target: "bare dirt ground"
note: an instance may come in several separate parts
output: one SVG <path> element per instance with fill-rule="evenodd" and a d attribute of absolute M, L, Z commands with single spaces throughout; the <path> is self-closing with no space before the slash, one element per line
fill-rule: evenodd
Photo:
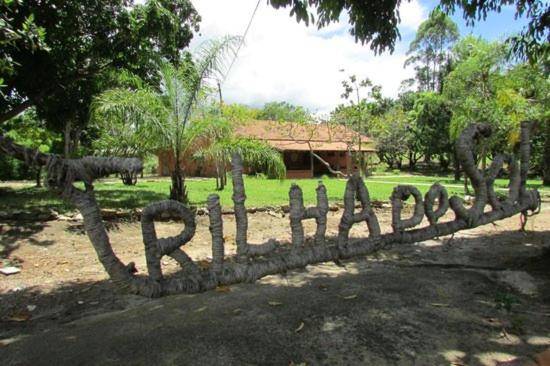
<path fill-rule="evenodd" d="M 325 263 L 280 275 L 267 277 L 254 284 L 242 284 L 203 294 L 174 296 L 152 300 L 117 292 L 107 278 L 83 230 L 81 222 L 59 221 L 28 223 L 0 223 L 0 243 L 9 259 L 21 266 L 21 273 L 0 277 L 0 358 L 3 364 L 203 364 L 344 365 L 353 364 L 376 365 L 523 365 L 550 347 L 550 211 L 547 203 L 540 214 L 529 219 L 526 233 L 519 233 L 519 216 L 447 237 L 392 249 L 338 265 Z M 139 222 L 113 222 L 109 227 L 114 250 L 125 263 L 133 261 L 141 272 L 146 269 Z M 249 214 L 249 241 L 260 244 L 271 238 L 290 240 L 288 217 L 276 217 L 266 213 Z M 199 215 L 195 237 L 184 249 L 196 260 L 208 260 L 211 254 L 207 217 Z M 234 253 L 234 217 L 225 214 L 226 254 Z M 174 235 L 181 230 L 181 223 L 157 223 L 158 236 Z M 336 234 L 341 212 L 329 212 L 328 236 Z M 390 231 L 390 210 L 380 209 L 376 212 L 384 231 Z M 366 225 L 361 224 L 353 227 L 352 236 L 366 236 Z M 177 269 L 176 263 L 167 257 L 163 262 L 167 272 Z M 314 220 L 305 224 L 306 234 L 314 234 Z"/>

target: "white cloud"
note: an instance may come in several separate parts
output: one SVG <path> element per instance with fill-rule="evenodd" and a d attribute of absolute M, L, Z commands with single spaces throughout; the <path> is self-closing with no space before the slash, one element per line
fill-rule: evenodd
<path fill-rule="evenodd" d="M 401 21 L 400 25 L 404 28 L 415 31 L 418 27 L 426 18 L 428 14 L 427 13 L 427 9 L 425 9 L 417 0 L 409 2 L 403 2 L 400 7 L 400 17 Z"/>
<path fill-rule="evenodd" d="M 306 27 L 303 23 L 298 24 L 289 14 L 289 9 L 276 10 L 261 1 L 246 40 L 232 69 L 223 86 L 224 98 L 227 102 L 234 102 L 258 106 L 270 101 L 285 101 L 305 106 L 313 112 L 327 113 L 341 102 L 341 80 L 350 74 L 356 74 L 359 78 L 368 77 L 383 87 L 384 95 L 396 97 L 401 80 L 411 77 L 411 71 L 403 68 L 405 44 L 398 44 L 393 55 L 385 54 L 377 56 L 366 46 L 357 45 L 348 31 L 347 15 L 343 15 L 340 22 L 320 30 L 313 26 Z M 192 0 L 202 18 L 200 36 L 196 36 L 192 43 L 192 48 L 206 39 L 220 37 L 227 34 L 240 35 L 245 30 L 257 0 L 240 0 L 236 1 L 216 0 Z M 409 3 L 405 2 L 401 10 L 401 32 L 405 35 L 414 31 L 425 17 L 426 12 L 418 0 L 414 0 Z"/>

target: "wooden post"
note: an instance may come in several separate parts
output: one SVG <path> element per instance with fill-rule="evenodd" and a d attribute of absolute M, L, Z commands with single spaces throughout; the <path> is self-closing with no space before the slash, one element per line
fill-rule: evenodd
<path fill-rule="evenodd" d="M 312 151 L 310 151 L 310 164 L 311 174 L 311 178 L 315 177 L 314 176 L 314 157 L 312 153 Z"/>
<path fill-rule="evenodd" d="M 348 149 L 346 156 L 346 160 L 347 172 L 348 176 L 352 174 L 353 173 L 352 160 L 351 151 Z"/>

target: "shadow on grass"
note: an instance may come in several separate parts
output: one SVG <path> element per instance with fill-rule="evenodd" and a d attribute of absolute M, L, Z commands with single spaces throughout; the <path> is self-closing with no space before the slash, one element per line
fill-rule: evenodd
<path fill-rule="evenodd" d="M 54 193 L 45 188 L 33 188 L 11 189 L 4 189 L 0 199 L 6 211 L 13 210 L 31 211 L 52 209 L 60 213 L 65 213 L 76 209 L 69 203 L 64 201 Z M 101 208 L 108 209 L 129 209 L 142 208 L 154 201 L 167 199 L 167 194 L 136 188 L 118 188 L 103 188 L 96 190 L 96 197 Z"/>
<path fill-rule="evenodd" d="M 140 189 L 123 188 L 109 189 L 101 189 L 96 191 L 96 197 L 101 208 L 110 209 L 131 209 L 142 208 L 155 201 L 165 200 L 169 198 L 166 193 L 162 193 Z"/>

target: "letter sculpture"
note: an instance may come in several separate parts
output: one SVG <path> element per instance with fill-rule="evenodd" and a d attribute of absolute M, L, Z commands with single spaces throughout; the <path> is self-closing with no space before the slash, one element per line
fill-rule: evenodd
<path fill-rule="evenodd" d="M 195 217 L 191 210 L 179 202 L 167 200 L 150 204 L 143 211 L 141 220 L 148 275 L 137 275 L 134 263 L 123 264 L 112 249 L 93 190 L 94 179 L 113 173 L 134 174 L 142 169 L 141 162 L 135 159 L 85 157 L 81 159 L 63 159 L 55 155 L 46 154 L 14 144 L 11 140 L 0 135 L 0 151 L 31 164 L 45 166 L 48 174 L 47 185 L 74 205 L 82 213 L 86 231 L 101 263 L 112 280 L 130 292 L 151 297 L 179 293 L 194 293 L 212 289 L 217 286 L 245 282 L 252 282 L 264 276 L 278 273 L 312 264 L 361 256 L 395 244 L 407 244 L 451 234 L 461 230 L 493 222 L 520 213 L 524 215 L 537 213 L 540 208 L 540 197 L 537 190 L 527 190 L 526 183 L 530 153 L 529 124 L 525 122 L 521 124 L 521 133 L 519 161 L 514 156 L 497 155 L 489 168 L 484 171 L 479 170 L 474 162 L 473 150 L 476 139 L 490 135 L 489 126 L 474 123 L 464 130 L 456 144 L 457 156 L 475 191 L 473 206 L 466 208 L 461 198 L 454 196 L 449 199 L 446 189 L 437 183 L 433 185 L 423 198 L 416 187 L 408 185 L 396 186 L 391 196 L 393 232 L 382 235 L 378 220 L 371 206 L 368 190 L 361 178 L 355 174 L 347 182 L 344 197 L 344 208 L 336 238 L 326 238 L 328 203 L 326 187 L 320 182 L 317 191 L 317 206 L 308 208 L 304 207 L 302 189 L 293 183 L 289 191 L 290 213 L 291 245 L 284 245 L 273 240 L 261 245 L 250 245 L 247 240 L 248 224 L 242 160 L 237 154 L 232 157 L 232 173 L 234 212 L 236 220 L 236 235 L 237 255 L 231 260 L 227 260 L 224 250 L 223 222 L 219 196 L 214 194 L 208 197 L 207 203 L 212 241 L 212 261 L 208 268 L 199 267 L 181 248 L 192 239 L 195 232 Z M 184 229 L 177 237 L 157 238 L 154 221 L 166 212 L 183 220 Z M 508 163 L 510 180 L 508 197 L 501 199 L 494 192 L 493 184 L 504 163 Z M 161 260 L 167 254 L 181 265 L 181 272 L 167 277 L 162 274 Z M 365 239 L 349 241 L 349 233 L 352 225 L 362 221 L 367 223 L 369 234 Z M 302 220 L 315 219 L 317 226 L 313 241 L 306 242 Z M 414 212 L 410 218 L 401 218 L 403 204 L 411 195 L 414 199 Z M 453 221 L 437 223 L 450 207 L 456 216 Z M 414 229 L 423 219 L 425 215 L 430 226 Z M 77 181 L 84 182 L 84 189 L 78 189 L 72 184 Z M 355 211 L 356 199 L 360 204 L 360 211 Z M 492 208 L 488 213 L 484 211 L 487 204 Z"/>

